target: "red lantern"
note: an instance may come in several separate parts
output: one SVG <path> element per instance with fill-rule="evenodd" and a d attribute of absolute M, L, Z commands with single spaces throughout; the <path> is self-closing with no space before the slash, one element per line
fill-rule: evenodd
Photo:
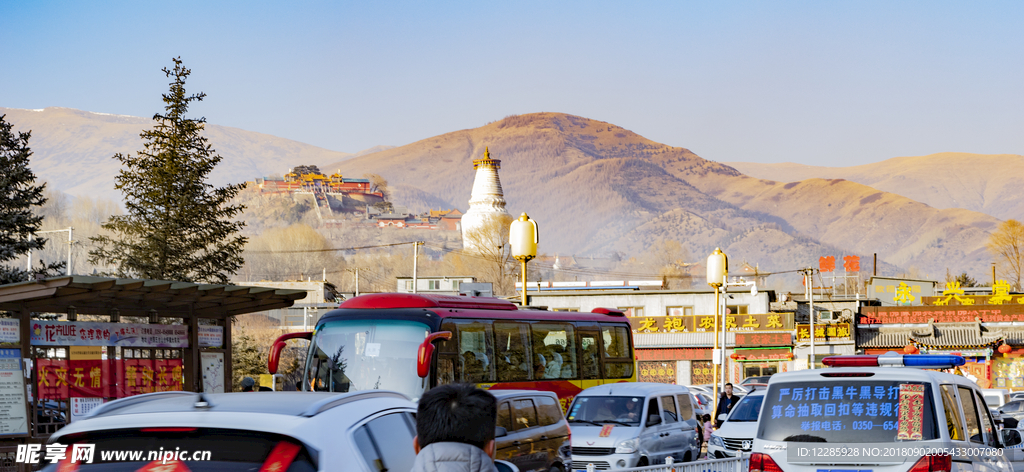
<path fill-rule="evenodd" d="M 740 358 L 740 356 L 738 353 L 734 353 L 730 355 L 731 359 L 736 360 Z"/>
<path fill-rule="evenodd" d="M 907 354 L 915 354 L 919 352 L 919 350 L 912 344 L 908 344 L 908 345 L 904 347 L 903 351 Z"/>
<path fill-rule="evenodd" d="M 1013 348 L 1009 345 L 1007 344 L 1003 344 L 998 347 L 998 352 L 1005 354 L 1011 353 L 1012 349 Z"/>

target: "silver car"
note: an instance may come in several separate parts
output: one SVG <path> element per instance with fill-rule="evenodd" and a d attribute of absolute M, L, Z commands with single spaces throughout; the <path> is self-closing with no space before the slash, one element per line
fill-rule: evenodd
<path fill-rule="evenodd" d="M 355 393 L 279 392 L 200 394 L 185 392 L 164 392 L 136 396 L 107 403 L 94 410 L 90 417 L 70 424 L 50 437 L 49 445 L 93 445 L 92 463 L 79 461 L 77 471 L 132 472 L 181 463 L 188 469 L 172 467 L 159 470 L 217 471 L 222 472 L 269 470 L 284 472 L 347 471 L 410 470 L 415 457 L 413 446 L 416 405 L 402 394 L 388 391 L 364 391 Z M 73 460 L 73 446 L 67 449 L 65 462 Z M 56 471 L 58 464 L 49 464 L 43 471 Z"/>
<path fill-rule="evenodd" d="M 599 470 L 613 470 L 662 463 L 670 456 L 676 461 L 687 462 L 698 459 L 701 447 L 700 428 L 692 395 L 686 387 L 659 383 L 617 383 L 588 388 L 577 395 L 569 409 L 567 417 L 572 429 L 571 442 L 572 470 L 585 470 L 591 462 Z"/>

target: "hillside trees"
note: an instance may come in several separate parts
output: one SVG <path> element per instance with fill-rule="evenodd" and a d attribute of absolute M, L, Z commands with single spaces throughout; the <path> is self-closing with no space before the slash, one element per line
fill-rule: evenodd
<path fill-rule="evenodd" d="M 477 276 L 479 282 L 491 282 L 495 295 L 513 295 L 515 291 L 515 284 L 518 265 L 512 256 L 511 247 L 509 243 L 510 229 L 513 217 L 507 214 L 501 214 L 488 219 L 479 228 L 465 231 L 463 242 L 463 248 L 473 247 L 472 251 L 463 250 L 462 254 L 452 260 L 452 266 L 455 271 L 461 274 L 472 274 Z"/>
<path fill-rule="evenodd" d="M 1021 281 L 1024 268 L 1024 225 L 1016 220 L 1010 219 L 1001 223 L 997 229 L 990 236 L 986 246 L 989 251 L 995 258 L 1000 276 L 1005 278 L 1011 285 L 1016 292 L 1022 289 Z"/>
<path fill-rule="evenodd" d="M 32 153 L 28 143 L 32 132 L 20 132 L 16 134 L 12 131 L 13 125 L 5 120 L 6 115 L 0 115 L 0 284 L 4 284 L 24 281 L 29 278 L 29 270 L 15 267 L 7 264 L 32 250 L 40 250 L 45 246 L 47 239 L 32 237 L 40 228 L 44 216 L 36 213 L 46 201 L 44 184 L 35 185 L 36 176 L 29 167 L 29 159 Z M 40 265 L 40 267 L 31 271 L 37 276 L 54 276 L 64 263 Z"/>
<path fill-rule="evenodd" d="M 201 133 L 205 126 L 206 118 L 185 118 L 190 103 L 204 100 L 205 93 L 186 95 L 185 83 L 191 71 L 183 66 L 180 58 L 174 58 L 174 68 L 162 70 L 171 80 L 169 93 L 163 95 L 164 114 L 154 114 L 155 128 L 141 132 L 145 147 L 135 155 L 118 153 L 114 157 L 124 166 L 115 179 L 115 187 L 125 195 L 126 214 L 112 216 L 102 227 L 111 234 L 90 238 L 97 245 L 89 254 L 90 263 L 112 265 L 117 276 L 214 283 L 225 283 L 243 264 L 242 250 L 247 238 L 238 234 L 245 224 L 232 219 L 245 208 L 229 201 L 241 190 L 241 184 L 217 188 L 207 182 L 209 174 L 222 159 Z"/>
<path fill-rule="evenodd" d="M 321 278 L 322 271 L 338 272 L 342 267 L 342 261 L 335 252 L 329 251 L 332 245 L 323 235 L 307 224 L 294 224 L 284 228 L 270 228 L 248 242 L 245 251 L 245 266 L 238 274 L 251 281 L 268 280 L 303 280 L 309 277 Z"/>

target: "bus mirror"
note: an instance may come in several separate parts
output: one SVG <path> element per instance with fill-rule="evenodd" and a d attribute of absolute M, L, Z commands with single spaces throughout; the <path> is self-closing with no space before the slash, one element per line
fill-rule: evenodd
<path fill-rule="evenodd" d="M 425 378 L 429 375 L 431 362 L 435 347 L 433 343 L 442 340 L 450 340 L 453 334 L 449 331 L 442 331 L 429 334 L 421 344 L 418 349 L 417 362 L 417 373 L 420 378 Z"/>
<path fill-rule="evenodd" d="M 271 375 L 277 373 L 280 358 L 280 354 L 289 339 L 302 339 L 311 340 L 313 332 L 298 332 L 296 333 L 289 333 L 278 337 L 272 345 L 268 358 L 268 371 Z"/>

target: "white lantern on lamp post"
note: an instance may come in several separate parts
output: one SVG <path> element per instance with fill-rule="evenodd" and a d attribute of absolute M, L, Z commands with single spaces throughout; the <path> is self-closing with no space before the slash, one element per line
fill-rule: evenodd
<path fill-rule="evenodd" d="M 527 262 L 536 257 L 539 238 L 539 232 L 537 223 L 533 220 L 524 212 L 519 219 L 511 223 L 510 228 L 510 243 L 512 250 L 512 256 L 522 264 L 522 306 L 527 306 Z"/>

